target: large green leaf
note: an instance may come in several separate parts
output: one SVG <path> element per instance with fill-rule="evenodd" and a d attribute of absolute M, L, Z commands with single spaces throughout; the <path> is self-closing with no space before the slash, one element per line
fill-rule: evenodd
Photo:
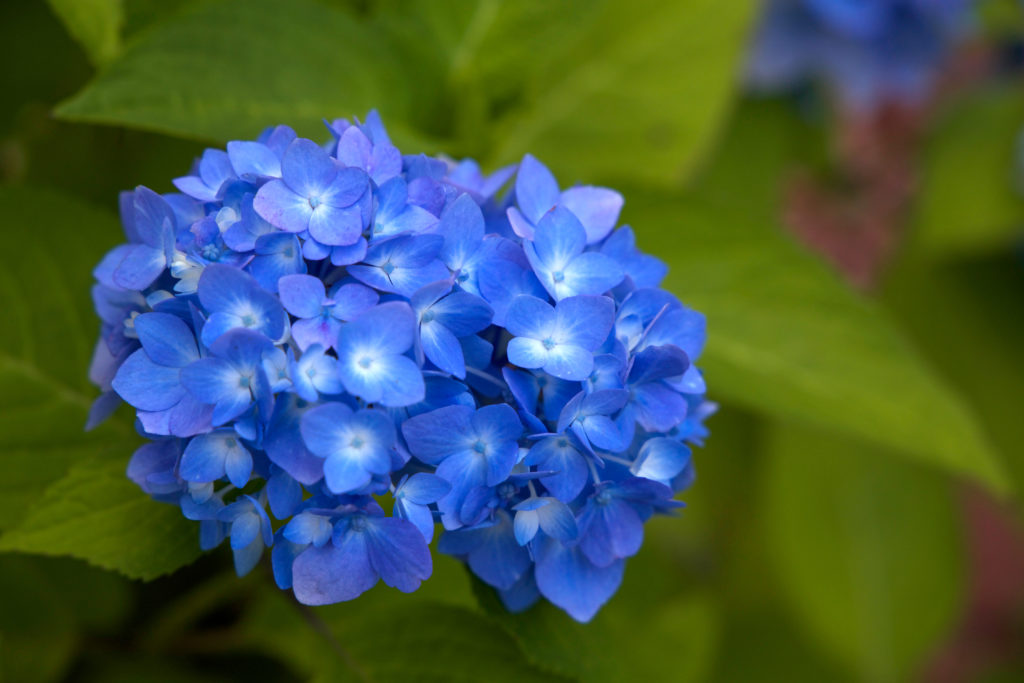
<path fill-rule="evenodd" d="M 942 637 L 949 632 L 961 608 L 964 578 L 964 556 L 957 501 L 947 480 L 941 475 L 883 455 L 869 446 L 823 433 L 779 425 L 767 434 L 768 455 L 763 512 L 765 531 L 784 590 L 795 612 L 814 637 L 867 681 L 908 681 Z"/>
<path fill-rule="evenodd" d="M 375 595 L 365 595 L 355 602 L 314 609 L 298 606 L 289 595 L 274 591 L 263 595 L 244 620 L 248 640 L 265 652 L 274 653 L 302 674 L 324 682 L 343 680 L 381 681 L 405 680 L 420 681 L 496 681 L 507 682 L 563 680 L 530 664 L 518 646 L 500 627 L 478 612 L 459 606 L 403 595 L 397 600 L 375 600 Z"/>
<path fill-rule="evenodd" d="M 1024 235 L 1024 167 L 1021 163 L 1021 143 L 1024 132 L 1024 99 L 1017 87 L 1003 91 L 986 90 L 959 104 L 940 121 L 933 132 L 924 156 L 921 191 L 915 218 L 914 244 L 939 253 L 954 255 L 970 251 L 989 250 L 1014 243 Z"/>
<path fill-rule="evenodd" d="M 637 229 L 643 247 L 667 260 L 672 269 L 665 284 L 688 304 L 708 315 L 709 340 L 702 360 L 712 396 L 775 415 L 799 418 L 896 448 L 917 458 L 973 477 L 1000 491 L 1007 489 L 1006 478 L 997 459 L 964 402 L 921 357 L 880 307 L 853 293 L 823 265 L 779 233 L 776 227 L 736 211 L 690 200 L 628 192 L 626 217 Z"/>
<path fill-rule="evenodd" d="M 80 121 L 123 125 L 190 137 L 218 140 L 257 135 L 263 127 L 287 122 L 303 134 L 324 136 L 321 119 L 364 114 L 377 106 L 386 119 L 403 121 L 409 102 L 405 78 L 379 32 L 342 11 L 304 0 L 283 3 L 272 0 L 223 0 L 197 3 L 143 31 L 125 49 L 88 87 L 58 108 L 60 117 Z"/>
<path fill-rule="evenodd" d="M 785 233 L 779 223 L 784 182 L 793 172 L 818 166 L 825 154 L 820 133 L 777 102 L 749 101 L 738 109 L 715 157 L 685 197 L 627 190 L 624 218 L 635 227 L 641 247 L 665 259 L 672 269 L 665 284 L 686 302 L 708 315 L 709 342 L 702 360 L 713 397 L 773 415 L 799 419 L 865 438 L 980 480 L 999 492 L 1008 488 L 1003 468 L 966 403 L 922 357 L 883 308 L 850 290 L 837 275 Z"/>
<path fill-rule="evenodd" d="M 48 0 L 50 6 L 64 24 L 70 34 L 79 42 L 94 64 L 103 65 L 115 57 L 120 47 L 120 32 L 124 19 L 123 0 Z"/>
<path fill-rule="evenodd" d="M 91 434 L 83 431 L 89 406 L 97 391 L 88 383 L 87 372 L 98 325 L 89 294 L 92 268 L 120 234 L 115 217 L 56 193 L 20 188 L 1 188 L 0 213 L 4 218 L 4 233 L 13 237 L 19 252 L 0 272 L 0 301 L 9 322 L 0 342 L 0 531 L 0 549 L 52 555 L 68 554 L 138 577 L 152 577 L 175 568 L 197 555 L 195 530 L 174 507 L 153 502 L 125 477 L 125 468 L 138 439 L 128 425 L 115 419 Z"/>
<path fill-rule="evenodd" d="M 651 0 L 609 0 L 580 13 L 581 28 L 570 31 L 554 44 L 568 48 L 551 51 L 553 59 L 540 63 L 543 68 L 530 83 L 526 102 L 511 111 L 499 127 L 495 159 L 500 162 L 516 161 L 527 151 L 544 158 L 565 181 L 626 178 L 660 186 L 676 185 L 692 168 L 702 152 L 707 149 L 731 99 L 748 28 L 756 3 L 747 1 L 723 3 L 712 0 L 690 0 L 668 3 Z"/>
<path fill-rule="evenodd" d="M 694 535 L 688 512 L 679 517 L 659 517 L 646 526 L 644 547 L 637 556 L 628 560 L 622 587 L 589 623 L 581 624 L 570 618 L 566 613 L 543 600 L 523 613 L 511 615 L 502 605 L 493 589 L 479 580 L 473 580 L 481 607 L 514 636 L 530 659 L 545 669 L 583 681 L 670 680 L 682 683 L 705 680 L 715 657 L 720 631 L 719 608 L 709 594 L 695 587 L 696 579 L 692 567 L 673 567 L 674 555 L 687 552 L 685 537 Z"/>
<path fill-rule="evenodd" d="M 5 333 L 0 336 L 0 531 L 13 526 L 48 485 L 63 475 L 72 464 L 105 452 L 122 452 L 126 462 L 135 438 L 125 425 L 114 422 L 88 435 L 84 431 L 88 408 L 97 391 L 88 383 L 87 371 L 98 326 L 89 294 L 92 267 L 118 237 L 117 221 L 110 215 L 55 193 L 15 188 L 0 188 L 0 212 L 12 251 L 0 273 L 0 304 L 6 315 Z"/>
<path fill-rule="evenodd" d="M 1019 255 L 1014 250 L 959 259 L 926 259 L 910 256 L 895 268 L 883 295 L 886 304 L 899 314 L 904 324 L 934 364 L 941 365 L 955 387 L 970 401 L 1004 459 L 1018 492 L 1024 487 L 1024 421 L 1020 418 L 1024 392 L 1024 317 L 1019 297 L 1011 293 L 1024 292 L 1024 272 Z"/>
<path fill-rule="evenodd" d="M 153 501 L 125 476 L 126 457 L 90 460 L 74 466 L 66 476 L 48 488 L 29 510 L 21 524 L 0 536 L 0 550 L 50 555 L 70 555 L 104 568 L 118 571 L 130 577 L 149 580 L 174 570 L 194 560 L 199 554 L 197 525 L 183 517 L 177 506 Z"/>
<path fill-rule="evenodd" d="M 12 555 L 0 556 L 0 603 L 4 608 L 0 612 L 0 681 L 42 681 L 59 679 L 72 658 L 76 643 L 81 643 L 83 634 L 110 631 L 130 610 L 130 594 L 128 582 L 117 575 L 101 571 L 77 561 Z"/>

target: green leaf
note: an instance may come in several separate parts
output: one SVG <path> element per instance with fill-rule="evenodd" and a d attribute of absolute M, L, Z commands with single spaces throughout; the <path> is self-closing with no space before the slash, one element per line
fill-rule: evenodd
<path fill-rule="evenodd" d="M 116 56 L 120 48 L 120 33 L 124 20 L 122 0 L 48 0 L 49 5 L 71 34 L 81 45 L 88 55 L 93 64 L 100 66 L 106 64 Z"/>
<path fill-rule="evenodd" d="M 0 188 L 0 211 L 16 240 L 15 252 L 0 271 L 0 305 L 6 316 L 5 332 L 0 338 L 0 529 L 12 527 L 48 485 L 65 474 L 72 464 L 105 452 L 121 452 L 127 461 L 135 437 L 125 425 L 115 422 L 87 435 L 84 431 L 89 406 L 97 391 L 88 383 L 87 372 L 98 325 L 89 293 L 92 282 L 91 269 L 117 238 L 119 228 L 113 216 L 55 193 L 21 188 Z"/>
<path fill-rule="evenodd" d="M 625 178 L 658 186 L 674 186 L 685 177 L 708 146 L 730 102 L 755 3 L 750 1 L 723 3 L 712 0 L 690 0 L 668 3 L 651 0 L 610 0 L 579 14 L 582 31 L 572 30 L 552 45 L 569 44 L 566 50 L 552 52 L 553 60 L 543 61 L 527 95 L 527 102 L 507 116 L 498 130 L 496 161 L 513 163 L 528 151 L 545 160 L 564 181 Z"/>
<path fill-rule="evenodd" d="M 510 614 L 502 605 L 493 589 L 478 580 L 473 581 L 482 608 L 516 638 L 529 658 L 542 668 L 583 681 L 670 680 L 682 683 L 705 680 L 711 668 L 718 644 L 720 625 L 718 607 L 708 594 L 693 590 L 694 577 L 692 572 L 672 568 L 670 551 L 679 550 L 664 541 L 673 540 L 669 533 L 685 534 L 689 521 L 686 513 L 680 518 L 658 518 L 647 525 L 645 546 L 637 556 L 629 560 L 621 589 L 588 624 L 580 624 L 543 599 L 524 613 Z"/>
<path fill-rule="evenodd" d="M 66 671 L 74 654 L 78 634 L 73 615 L 47 580 L 36 572 L 30 558 L 0 557 L 0 621 L 0 681 L 48 681 L 60 679 Z"/>
<path fill-rule="evenodd" d="M 110 631 L 129 611 L 129 594 L 127 580 L 73 560 L 6 555 L 0 557 L 0 629 L 0 680 L 19 681 L 39 681 L 60 679 L 70 663 L 76 648 L 86 633 Z"/>
<path fill-rule="evenodd" d="M 951 110 L 934 130 L 923 161 L 923 176 L 912 241 L 924 248 L 939 253 L 955 255 L 1007 246 L 1021 239 L 1024 220 L 1024 168 L 1021 164 L 1021 136 L 1024 129 L 1024 99 L 1016 87 L 1001 92 L 992 90 L 980 91 Z"/>
<path fill-rule="evenodd" d="M 305 135 L 324 136 L 322 118 L 361 116 L 376 106 L 398 134 L 409 104 L 404 78 L 380 33 L 342 11 L 304 0 L 283 3 L 272 0 L 223 0 L 198 3 L 142 32 L 88 87 L 58 107 L 57 115 L 68 120 L 129 126 L 200 139 L 220 140 L 256 136 L 264 126 L 286 123 Z"/>
<path fill-rule="evenodd" d="M 907 681 L 952 626 L 962 607 L 965 567 L 958 504 L 945 477 L 892 458 L 858 442 L 846 441 L 827 434 L 781 425 L 767 433 L 768 465 L 764 481 L 764 525 L 774 562 L 793 610 L 815 638 L 840 660 L 854 667 L 864 681 Z"/>
<path fill-rule="evenodd" d="M 643 248 L 667 261 L 671 269 L 665 285 L 684 301 L 707 315 L 709 340 L 701 361 L 713 397 L 774 415 L 795 418 L 862 437 L 980 481 L 1000 492 L 1009 487 L 999 462 L 965 403 L 922 358 L 880 307 L 852 292 L 826 267 L 780 234 L 776 227 L 728 209 L 684 199 L 627 192 L 626 220 L 636 228 Z"/>
<path fill-rule="evenodd" d="M 249 641 L 264 652 L 275 653 L 299 672 L 318 681 L 354 680 L 371 681 L 409 680 L 447 682 L 483 680 L 516 683 L 523 681 L 560 681 L 559 677 L 545 673 L 528 663 L 516 643 L 491 620 L 470 609 L 402 595 L 400 599 L 381 602 L 374 599 L 376 590 L 353 602 L 313 609 L 297 605 L 289 595 L 276 591 L 266 592 L 246 617 L 244 623 Z"/>
<path fill-rule="evenodd" d="M 717 154 L 686 196 L 627 190 L 624 220 L 635 227 L 641 248 L 664 259 L 671 268 L 665 284 L 685 302 L 708 315 L 709 340 L 702 360 L 712 397 L 771 415 L 797 419 L 864 438 L 975 479 L 1002 493 L 1010 488 L 1002 466 L 968 405 L 925 360 L 883 308 L 850 290 L 837 275 L 783 232 L 779 220 L 783 184 L 797 162 L 806 167 L 819 164 L 824 153 L 818 132 L 776 102 L 748 101 L 738 110 Z"/>
<path fill-rule="evenodd" d="M 0 551 L 16 551 L 47 555 L 70 555 L 104 568 L 118 571 L 130 577 L 149 580 L 170 572 L 194 560 L 199 554 L 197 525 L 183 517 L 177 506 L 153 501 L 125 476 L 126 454 L 118 457 L 92 460 L 74 466 L 64 478 L 52 485 L 32 507 L 20 525 L 0 536 Z"/>
<path fill-rule="evenodd" d="M 884 302 L 897 313 L 922 350 L 937 367 L 941 366 L 951 382 L 972 405 L 1003 457 L 1017 490 L 1024 490 L 1024 422 L 1021 418 L 1021 398 L 1024 394 L 1024 316 L 1014 314 L 1014 306 L 1020 306 L 1010 292 L 1024 292 L 1024 271 L 1019 254 L 1015 250 L 956 259 L 925 259 L 920 252 L 912 253 L 894 268 L 883 294 Z M 955 322 L 956 334 L 949 334 L 951 320 Z"/>

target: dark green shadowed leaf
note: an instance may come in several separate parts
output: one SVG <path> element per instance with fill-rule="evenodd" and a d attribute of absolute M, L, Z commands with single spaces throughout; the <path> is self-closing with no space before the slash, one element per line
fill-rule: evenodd
<path fill-rule="evenodd" d="M 13 527 L 49 484 L 61 477 L 72 465 L 101 453 L 121 453 L 126 464 L 137 437 L 124 425 L 115 421 L 89 434 L 84 432 L 89 406 L 98 391 L 88 383 L 87 373 L 98 326 L 89 292 L 92 281 L 91 270 L 108 248 L 119 239 L 120 230 L 114 216 L 55 193 L 19 188 L 0 188 L 0 213 L 3 217 L 3 231 L 11 250 L 0 273 L 0 306 L 6 321 L 0 340 L 0 531 Z"/>
<path fill-rule="evenodd" d="M 944 476 L 883 455 L 875 448 L 822 433 L 781 425 L 769 432 L 763 513 L 770 552 L 794 613 L 823 646 L 865 681 L 910 681 L 940 638 L 949 633 L 961 611 L 965 568 L 958 507 L 951 486 Z"/>
<path fill-rule="evenodd" d="M 68 31 L 80 44 L 94 64 L 100 66 L 109 62 L 117 55 L 120 47 L 122 26 L 124 22 L 123 0 L 48 0 L 50 7 L 63 23 Z"/>
<path fill-rule="evenodd" d="M 566 184 L 578 181 L 630 179 L 666 187 L 680 183 L 709 145 L 730 102 L 744 50 L 744 42 L 756 3 L 747 1 L 724 3 L 711 0 L 690 0 L 668 3 L 645 0 L 613 0 L 592 5 L 578 18 L 585 30 L 569 30 L 547 50 L 553 58 L 542 62 L 543 70 L 530 84 L 525 104 L 512 110 L 498 127 L 496 161 L 504 163 L 516 161 L 527 151 L 546 161 Z"/>
<path fill-rule="evenodd" d="M 266 652 L 275 654 L 301 674 L 323 682 L 340 680 L 373 681 L 473 682 L 482 680 L 515 683 L 526 681 L 547 681 L 553 683 L 567 680 L 543 671 L 530 663 L 514 640 L 492 621 L 474 610 L 414 594 L 405 596 L 389 588 L 378 587 L 353 602 L 324 607 L 309 608 L 298 605 L 290 595 L 274 590 L 266 590 L 245 618 L 247 640 Z"/>
<path fill-rule="evenodd" d="M 0 558 L 0 655 L 0 680 L 13 682 L 59 680 L 70 664 L 74 651 L 86 633 L 109 632 L 125 617 L 130 608 L 130 586 L 126 580 L 114 574 L 96 569 L 78 561 L 3 554 Z"/>
<path fill-rule="evenodd" d="M 322 118 L 361 116 L 375 106 L 399 133 L 409 105 L 403 76 L 381 35 L 342 11 L 304 0 L 283 3 L 272 0 L 224 0 L 198 3 L 142 32 L 88 87 L 58 108 L 58 116 L 72 120 L 130 126 L 201 139 L 220 140 L 254 136 L 267 126 L 286 122 L 302 134 L 325 137 Z"/>
<path fill-rule="evenodd" d="M 517 639 L 529 659 L 542 668 L 583 681 L 610 682 L 629 680 L 670 680 L 682 683 L 705 680 L 712 664 L 719 637 L 720 623 L 717 605 L 706 595 L 686 591 L 685 586 L 693 584 L 694 577 L 679 570 L 668 570 L 667 557 L 656 552 L 655 543 L 647 542 L 638 556 L 628 561 L 623 586 L 589 623 L 581 625 L 559 609 L 543 600 L 523 613 L 509 614 L 492 588 L 475 579 L 474 585 L 481 607 Z M 683 518 L 660 520 L 662 528 L 688 524 L 684 514 Z"/>

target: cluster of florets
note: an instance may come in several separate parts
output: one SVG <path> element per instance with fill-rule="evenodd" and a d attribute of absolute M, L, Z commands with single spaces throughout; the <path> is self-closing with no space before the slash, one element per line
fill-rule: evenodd
<path fill-rule="evenodd" d="M 583 186 L 561 190 L 550 172 L 531 156 L 486 178 L 474 162 L 401 155 L 373 112 L 365 123 L 332 122 L 330 141 L 322 146 L 284 127 L 204 153 L 191 174 L 173 181 L 180 193 L 161 195 L 142 187 L 121 197 L 127 243 L 112 250 L 96 269 L 95 304 L 103 324 L 91 375 L 102 390 L 90 420 L 97 424 L 124 400 L 136 410 L 138 431 L 150 441 L 132 456 L 127 475 L 154 498 L 178 504 L 186 517 L 200 522 L 200 545 L 208 550 L 229 537 L 238 574 L 247 573 L 270 546 L 275 580 L 307 605 L 351 600 L 380 581 L 408 593 L 429 577 L 435 520 L 445 528 L 437 548 L 465 560 L 476 576 L 497 589 L 510 609 L 524 609 L 542 595 L 579 620 L 589 620 L 619 586 L 625 559 L 639 551 L 646 519 L 679 506 L 672 496 L 694 479 L 689 443 L 706 436 L 702 421 L 711 411 L 701 374 L 693 364 L 705 341 L 705 319 L 658 286 L 667 268 L 636 249 L 630 227 L 616 227 L 623 197 L 610 189 Z M 390 493 L 391 515 L 376 501 Z"/>
<path fill-rule="evenodd" d="M 748 79 L 753 88 L 771 91 L 789 89 L 807 82 L 819 81 L 831 88 L 844 104 L 859 109 L 871 109 L 885 102 L 915 103 L 928 95 L 943 64 L 957 44 L 968 35 L 973 23 L 973 0 L 768 0 L 748 63 Z"/>

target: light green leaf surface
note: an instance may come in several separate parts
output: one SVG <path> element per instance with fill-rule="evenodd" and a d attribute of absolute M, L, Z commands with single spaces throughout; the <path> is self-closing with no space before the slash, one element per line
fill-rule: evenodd
<path fill-rule="evenodd" d="M 69 120 L 136 127 L 187 137 L 221 141 L 241 137 L 254 137 L 266 126 L 287 123 L 305 135 L 325 136 L 322 118 L 362 116 L 373 107 L 379 108 L 386 119 L 404 120 L 408 103 L 403 78 L 387 45 L 376 31 L 340 10 L 305 0 L 284 3 L 271 0 L 225 0 L 196 3 L 140 33 L 124 50 L 122 55 L 81 92 L 57 108 L 58 115 Z"/>
<path fill-rule="evenodd" d="M 0 272 L 0 303 L 9 321 L 6 333 L 0 337 L 0 526 L 0 549 L 51 555 L 72 555 L 138 578 L 150 578 L 178 567 L 198 555 L 195 525 L 183 519 L 174 507 L 152 501 L 124 476 L 127 463 L 139 440 L 129 426 L 115 419 L 92 433 L 83 432 L 89 406 L 98 391 L 88 383 L 87 372 L 98 325 L 90 298 L 91 268 L 120 236 L 115 217 L 57 193 L 19 188 L 1 188 L 0 213 L 4 218 L 4 234 L 13 236 L 19 252 Z"/>
<path fill-rule="evenodd" d="M 962 608 L 965 567 L 958 506 L 948 481 L 942 475 L 884 455 L 872 447 L 823 433 L 779 425 L 767 434 L 768 455 L 763 508 L 765 531 L 776 568 L 794 613 L 823 646 L 865 681 L 913 681 L 935 644 L 950 633 Z"/>
<path fill-rule="evenodd" d="M 127 458 L 126 456 L 94 460 L 76 465 L 65 477 L 48 488 L 32 507 L 20 525 L 0 536 L 0 551 L 16 551 L 47 555 L 70 555 L 104 568 L 118 571 L 132 578 L 149 580 L 170 572 L 194 560 L 199 554 L 197 523 L 184 519 L 177 506 L 153 501 L 124 475 Z"/>
<path fill-rule="evenodd" d="M 290 595 L 275 590 L 266 592 L 247 615 L 244 623 L 248 641 L 265 652 L 275 654 L 301 674 L 317 681 L 386 681 L 463 682 L 490 681 L 516 683 L 524 681 L 563 681 L 560 677 L 547 673 L 530 664 L 517 644 L 493 621 L 471 609 L 420 597 L 416 594 L 388 596 L 394 590 L 380 587 L 352 602 L 313 609 L 299 606 Z"/>
<path fill-rule="evenodd" d="M 672 268 L 665 285 L 686 303 L 707 314 L 709 340 L 702 360 L 712 397 L 778 416 L 793 417 L 893 447 L 920 460 L 972 477 L 1001 492 L 1008 486 L 1001 466 L 965 403 L 921 357 L 882 308 L 853 293 L 827 268 L 779 233 L 775 226 L 723 207 L 683 199 L 627 193 L 627 219 L 637 228 L 642 248 L 665 259 Z"/>
<path fill-rule="evenodd" d="M 83 48 L 93 63 L 98 66 L 106 64 L 116 56 L 120 48 L 122 26 L 124 22 L 123 0 L 48 0 L 49 5 L 65 26 L 68 31 Z"/>
<path fill-rule="evenodd" d="M 685 196 L 626 190 L 625 220 L 635 227 L 641 248 L 664 259 L 671 268 L 666 285 L 686 303 L 708 315 L 708 344 L 700 364 L 705 370 L 713 398 L 776 416 L 796 419 L 863 438 L 982 482 L 997 492 L 1010 488 L 1003 467 L 968 404 L 922 356 L 883 307 L 854 292 L 819 259 L 786 235 L 779 223 L 784 182 L 796 172 L 816 167 L 824 154 L 817 131 L 777 102 L 751 101 L 739 108 L 714 158 Z"/>
<path fill-rule="evenodd" d="M 89 292 L 92 281 L 91 268 L 118 238 L 119 228 L 114 216 L 55 193 L 19 188 L 0 188 L 0 214 L 12 251 L 0 273 L 0 306 L 5 316 L 5 332 L 0 337 L 0 530 L 13 527 L 48 485 L 62 476 L 73 464 L 106 452 L 121 452 L 126 463 L 136 440 L 128 426 L 115 422 L 87 435 L 84 428 L 90 403 L 99 392 L 88 383 L 87 373 L 98 326 Z"/>
<path fill-rule="evenodd" d="M 914 218 L 914 231 L 910 237 L 914 245 L 936 253 L 955 256 L 1009 246 L 1024 237 L 1024 165 L 1021 161 L 1024 144 L 1024 97 L 1015 87 L 1004 92 L 985 90 L 956 105 L 933 129 L 922 160 L 922 175 L 919 199 Z"/>
<path fill-rule="evenodd" d="M 613 0 L 595 5 L 578 16 L 581 27 L 567 33 L 556 45 L 569 47 L 564 51 L 551 50 L 555 58 L 542 63 L 543 72 L 531 83 L 526 102 L 509 113 L 498 129 L 496 162 L 515 162 L 528 151 L 549 163 L 565 184 L 581 181 L 629 179 L 659 186 L 672 186 L 682 181 L 711 142 L 732 98 L 755 3 L 700 0 L 666 3 L 653 0 Z"/>

